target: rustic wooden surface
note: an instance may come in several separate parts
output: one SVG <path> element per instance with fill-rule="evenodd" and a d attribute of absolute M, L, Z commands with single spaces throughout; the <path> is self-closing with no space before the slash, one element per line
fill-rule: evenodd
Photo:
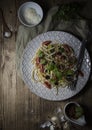
<path fill-rule="evenodd" d="M 57 106 L 63 107 L 64 106 L 66 102 L 73 100 L 73 101 L 77 101 L 84 105 L 86 109 L 86 114 L 88 122 L 87 126 L 83 127 L 72 125 L 72 129 L 79 130 L 91 130 L 92 128 L 92 120 L 91 122 L 92 114 L 92 100 L 91 102 L 92 96 L 92 82 L 90 79 L 88 82 L 84 90 L 80 93 L 74 97 L 68 100 L 59 102 L 54 102 L 42 99 L 31 92 L 17 74 L 16 69 L 16 35 L 19 24 L 20 24 L 17 17 L 17 11 L 19 6 L 27 0 L 1 0 L 0 3 L 0 7 L 2 7 L 6 21 L 13 34 L 11 38 L 7 39 L 3 37 L 3 24 L 0 15 L 0 130 L 39 130 L 40 128 L 40 123 L 41 123 L 47 120 L 48 116 L 52 115 L 53 112 Z M 54 0 L 49 1 L 43 0 L 38 0 L 37 2 L 41 4 L 44 8 L 45 10 L 56 4 L 62 3 L 65 1 L 63 0 L 58 0 L 60 1 Z M 88 50 L 91 51 L 92 47 L 91 45 Z M 66 0 L 66 2 L 68 1 L 70 0 Z M 92 56 L 92 52 L 90 55 Z"/>

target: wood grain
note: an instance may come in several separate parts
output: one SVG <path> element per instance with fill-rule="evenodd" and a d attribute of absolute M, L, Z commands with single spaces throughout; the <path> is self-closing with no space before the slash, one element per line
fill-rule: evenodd
<path fill-rule="evenodd" d="M 54 111 L 58 106 L 63 108 L 66 102 L 73 100 L 73 101 L 77 101 L 86 105 L 89 111 L 90 110 L 92 114 L 92 102 L 91 100 L 92 96 L 91 92 L 92 92 L 91 84 L 92 84 L 90 81 L 88 85 L 90 88 L 88 86 L 87 90 L 77 96 L 65 101 L 61 101 L 57 102 L 45 100 L 37 96 L 31 92 L 29 88 L 25 85 L 21 78 L 18 75 L 16 69 L 16 34 L 19 24 L 20 24 L 17 17 L 17 11 L 20 5 L 26 1 L 27 0 L 2 0 L 4 1 L 0 1 L 0 6 L 3 9 L 5 18 L 6 21 L 13 34 L 13 36 L 9 39 L 4 38 L 3 35 L 3 24 L 1 20 L 1 15 L 0 18 L 0 130 L 40 130 L 40 124 L 48 119 L 48 117 L 52 116 Z M 65 1 L 59 0 L 60 1 L 54 0 L 49 1 L 41 0 L 37 0 L 39 1 L 35 1 L 40 3 L 46 9 L 50 8 L 50 7 Z M 76 130 L 91 130 L 92 126 L 90 125 L 82 128 L 73 125 L 72 129 L 71 130 L 75 129 Z M 91 120 L 90 123 L 91 125 Z"/>
<path fill-rule="evenodd" d="M 3 38 L 2 47 L 2 60 L 1 64 L 2 63 L 1 67 L 2 73 L 1 72 L 2 76 L 2 81 L 1 79 L 2 87 L 2 113 L 3 111 L 2 115 L 3 119 L 2 117 L 2 129 L 15 129 L 15 119 L 16 115 L 15 117 L 16 112 L 15 110 L 16 106 L 15 108 L 16 91 L 16 76 L 15 57 L 16 59 L 15 54 L 15 36 L 13 35 L 11 39 L 7 39 Z M 4 13 L 5 19 L 7 23 L 8 26 L 11 30 L 12 32 L 12 28 L 14 28 L 16 22 L 15 11 L 15 2 L 11 0 L 12 1 L 2 1 L 2 8 Z"/>

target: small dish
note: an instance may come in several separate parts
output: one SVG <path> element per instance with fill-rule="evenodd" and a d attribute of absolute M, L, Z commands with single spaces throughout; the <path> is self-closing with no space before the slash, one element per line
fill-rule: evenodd
<path fill-rule="evenodd" d="M 67 103 L 64 107 L 64 115 L 66 119 L 67 120 L 78 125 L 83 126 L 86 124 L 85 116 L 84 113 L 83 109 L 79 103 L 75 102 L 71 102 Z"/>
<path fill-rule="evenodd" d="M 43 11 L 40 5 L 34 2 L 26 2 L 20 6 L 18 12 L 18 17 L 20 22 L 25 26 L 29 27 L 33 27 L 39 24 L 41 21 L 43 17 Z"/>

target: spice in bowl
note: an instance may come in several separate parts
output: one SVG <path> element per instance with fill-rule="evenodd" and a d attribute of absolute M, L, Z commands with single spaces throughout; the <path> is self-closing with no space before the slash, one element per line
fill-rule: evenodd
<path fill-rule="evenodd" d="M 25 9 L 24 14 L 25 21 L 29 24 L 31 24 L 35 25 L 39 23 L 41 19 L 41 16 L 37 13 L 35 9 L 33 8 L 28 7 L 28 8 Z"/>
<path fill-rule="evenodd" d="M 74 103 L 70 103 L 66 108 L 66 114 L 69 118 L 74 119 L 78 119 L 79 118 L 84 114 L 83 109 L 82 107 L 77 105 Z"/>
<path fill-rule="evenodd" d="M 19 20 L 24 26 L 31 27 L 38 25 L 41 21 L 43 17 L 43 11 L 40 5 L 35 2 L 26 2 L 20 6 L 18 12 L 18 16 Z"/>

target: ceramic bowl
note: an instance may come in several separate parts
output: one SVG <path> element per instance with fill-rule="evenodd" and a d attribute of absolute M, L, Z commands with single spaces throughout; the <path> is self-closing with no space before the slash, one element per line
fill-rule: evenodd
<path fill-rule="evenodd" d="M 72 106 L 70 105 L 74 105 L 80 107 L 81 107 L 79 103 L 75 102 L 68 102 L 70 103 L 66 103 L 66 105 L 64 107 L 64 113 L 65 119 L 73 123 L 78 125 L 83 126 L 86 124 L 85 115 L 84 114 L 82 115 L 78 118 L 77 119 L 73 118 L 70 117 L 68 112 L 70 107 Z"/>
<path fill-rule="evenodd" d="M 25 26 L 29 27 L 33 27 L 37 25 L 42 21 L 43 15 L 43 11 L 40 5 L 34 2 L 26 2 L 20 6 L 18 10 L 18 17 L 20 22 Z M 30 11 L 29 14 L 25 14 L 26 9 L 28 11 L 29 8 L 34 10 L 36 13 L 36 15 L 29 15 L 31 16 L 35 16 L 33 17 L 32 18 L 33 21 L 35 19 L 33 18 L 39 15 L 39 17 L 40 17 L 38 21 L 37 20 L 35 24 L 34 22 L 34 24 L 30 22 L 30 24 L 27 20 L 27 19 L 25 18 L 29 16 L 26 16 L 30 14 Z M 32 11 L 31 10 L 31 12 L 32 12 Z"/>

